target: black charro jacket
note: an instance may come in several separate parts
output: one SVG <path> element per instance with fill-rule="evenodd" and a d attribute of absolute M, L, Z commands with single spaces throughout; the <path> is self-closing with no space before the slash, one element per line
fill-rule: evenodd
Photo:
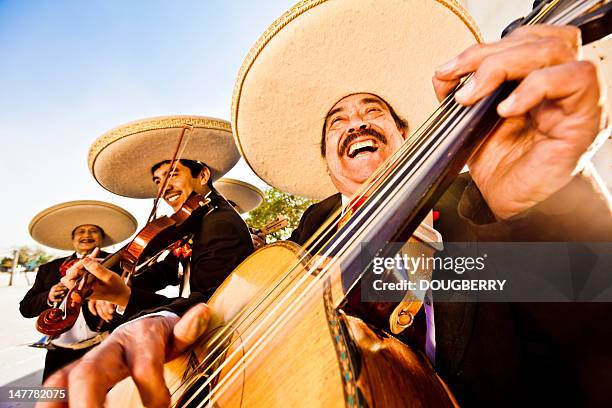
<path fill-rule="evenodd" d="M 434 297 L 436 349 L 436 369 L 449 386 L 462 406 L 612 406 L 612 376 L 609 369 L 612 363 L 612 303 L 436 303 Z M 610 204 L 590 179 L 580 176 L 548 199 L 522 214 L 505 221 L 497 221 L 468 174 L 462 174 L 433 208 L 441 213 L 434 225 L 446 242 L 501 242 L 508 241 L 531 242 L 612 242 L 612 216 Z M 308 208 L 290 239 L 299 244 L 304 244 L 318 228 L 341 204 L 340 193 Z M 552 216 L 549 209 L 560 201 L 574 211 Z"/>
<path fill-rule="evenodd" d="M 26 294 L 20 303 L 19 308 L 22 315 L 27 318 L 37 317 L 41 313 L 50 307 L 47 302 L 49 292 L 52 286 L 60 282 L 61 277 L 60 266 L 67 260 L 75 256 L 74 254 L 68 257 L 59 258 L 39 266 L 36 276 L 34 284 Z"/>
<path fill-rule="evenodd" d="M 34 284 L 26 294 L 20 303 L 19 308 L 22 315 L 27 318 L 37 317 L 42 312 L 50 308 L 47 302 L 49 292 L 52 286 L 60 282 L 61 277 L 60 266 L 66 261 L 75 258 L 75 253 L 70 256 L 56 259 L 40 266 L 39 265 Z M 99 257 L 105 257 L 109 254 L 105 252 L 100 252 Z"/>
<path fill-rule="evenodd" d="M 180 315 L 195 303 L 206 301 L 216 289 L 242 261 L 254 251 L 252 240 L 246 224 L 235 210 L 219 195 L 212 191 L 210 197 L 215 209 L 203 217 L 194 229 L 189 283 L 191 295 L 189 299 L 177 298 L 168 298 L 155 292 L 168 286 L 181 284 L 181 278 L 178 273 L 178 259 L 172 255 L 149 268 L 142 274 L 132 279 L 132 292 L 123 316 L 113 320 L 115 326 L 135 316 L 160 310 L 169 310 Z"/>

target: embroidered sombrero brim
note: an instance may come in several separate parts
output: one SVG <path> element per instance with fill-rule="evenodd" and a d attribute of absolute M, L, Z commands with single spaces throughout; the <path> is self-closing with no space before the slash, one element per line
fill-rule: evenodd
<path fill-rule="evenodd" d="M 228 178 L 224 178 L 215 182 L 214 186 L 222 196 L 236 204 L 241 214 L 251 211 L 263 203 L 264 197 L 264 193 L 259 189 L 253 185 L 239 180 Z"/>
<path fill-rule="evenodd" d="M 232 125 L 239 150 L 253 171 L 267 183 L 284 191 L 311 198 L 322 198 L 337 192 L 327 173 L 326 165 L 320 154 L 320 144 L 325 115 L 341 97 L 356 93 L 374 93 L 389 102 L 398 114 L 408 120 L 411 130 L 415 130 L 433 111 L 438 104 L 431 82 L 436 67 L 450 59 L 468 46 L 480 40 L 480 35 L 475 23 L 456 0 L 312 0 L 300 2 L 269 27 L 252 48 L 241 67 L 234 90 L 232 112 Z"/>
<path fill-rule="evenodd" d="M 193 132 L 185 131 L 186 143 L 181 158 L 204 162 L 211 170 L 213 180 L 220 178 L 234 166 L 240 157 L 232 136 L 230 123 L 224 120 L 197 116 L 168 116 L 145 119 L 129 123 L 116 128 L 99 137 L 90 148 L 88 162 L 90 171 L 99 184 L 110 192 L 132 198 L 150 198 L 155 196 L 157 189 L 152 180 L 151 168 L 157 163 L 172 159 L 181 135 L 182 129 L 187 125 L 193 126 Z"/>
<path fill-rule="evenodd" d="M 29 232 L 33 239 L 43 245 L 60 250 L 73 250 L 71 234 L 74 229 L 81 225 L 97 225 L 105 231 L 105 237 L 100 246 L 104 247 L 113 245 L 127 239 L 136 231 L 137 221 L 129 212 L 118 206 L 107 202 L 88 200 L 82 200 L 58 204 L 42 211 L 33 218 L 29 225 Z"/>

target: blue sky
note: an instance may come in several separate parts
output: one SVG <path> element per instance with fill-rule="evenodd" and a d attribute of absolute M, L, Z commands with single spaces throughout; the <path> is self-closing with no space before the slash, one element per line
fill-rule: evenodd
<path fill-rule="evenodd" d="M 0 257 L 14 246 L 34 243 L 28 235 L 27 226 L 34 215 L 48 206 L 69 200 L 98 199 L 113 202 L 131 211 L 142 224 L 148 212 L 150 201 L 126 199 L 107 192 L 97 185 L 87 169 L 86 156 L 91 142 L 106 131 L 122 123 L 153 116 L 175 114 L 196 114 L 229 119 L 231 98 L 235 77 L 245 55 L 262 31 L 295 2 L 286 0 L 230 1 L 161 1 L 157 0 L 53 1 L 0 0 L 0 184 L 3 188 L 0 203 Z M 467 4 L 477 8 L 475 16 L 479 21 L 491 21 L 488 12 L 502 6 L 506 8 L 500 19 L 508 22 L 528 8 L 529 0 L 520 0 L 521 6 L 509 5 L 502 0 L 471 1 Z M 244 164 L 240 164 L 228 175 L 266 187 Z M 498 24 L 491 23 L 493 32 L 498 32 Z"/>
<path fill-rule="evenodd" d="M 81 199 L 99 199 L 114 202 L 127 208 L 142 222 L 150 202 L 119 198 L 100 188 L 87 171 L 86 156 L 91 142 L 106 131 L 122 123 L 151 116 L 174 114 L 197 114 L 229 119 L 231 94 L 236 74 L 244 57 L 255 40 L 293 2 L 276 0 L 245 2 L 211 1 L 0 1 L 0 139 L 2 152 L 0 182 L 3 191 L 0 206 L 0 255 L 14 245 L 33 243 L 27 232 L 27 226 L 32 216 L 46 207 L 63 201 Z M 233 175 L 264 186 L 243 164 Z"/>

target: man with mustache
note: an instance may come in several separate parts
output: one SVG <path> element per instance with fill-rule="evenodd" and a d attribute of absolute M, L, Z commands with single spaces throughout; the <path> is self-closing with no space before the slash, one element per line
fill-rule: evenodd
<path fill-rule="evenodd" d="M 274 187 L 302 196 L 325 199 L 306 210 L 290 240 L 305 245 L 329 219 L 349 204 L 369 177 L 401 147 L 436 108 L 465 76 L 473 74 L 453 97 L 460 105 L 472 106 L 507 81 L 519 81 L 517 88 L 496 107 L 502 120 L 468 161 L 469 172 L 459 176 L 434 207 L 440 218 L 433 224 L 446 242 L 608 242 L 612 234 L 612 207 L 605 189 L 593 175 L 588 157 L 607 121 L 597 70 L 591 62 L 580 60 L 581 46 L 580 33 L 575 27 L 524 26 L 498 42 L 468 46 L 478 39 L 477 29 L 463 10 L 452 2 L 422 1 L 390 1 L 383 7 L 368 7 L 367 2 L 330 2 L 290 14 L 289 23 L 275 25 L 258 44 L 244 64 L 234 103 L 234 130 L 243 155 L 257 175 Z M 424 350 L 461 405 L 474 406 L 558 405 L 599 406 L 611 404 L 607 390 L 612 384 L 606 368 L 612 359 L 609 349 L 611 316 L 610 303 L 538 303 L 438 303 L 434 294 L 433 305 L 426 303 L 414 321 L 426 325 Z M 586 280 L 591 262 L 603 258 L 595 253 L 585 260 L 567 249 L 567 264 L 578 265 Z M 263 147 L 271 144 L 288 165 L 281 170 Z M 454 50 L 464 48 L 463 52 L 453 58 Z M 271 96 L 271 89 L 284 90 Z"/>
<path fill-rule="evenodd" d="M 55 305 L 59 305 L 69 289 L 59 280 L 65 275 L 68 268 L 78 260 L 90 255 L 95 248 L 109 246 L 122 241 L 129 237 L 135 230 L 137 225 L 136 220 L 126 211 L 109 203 L 94 201 L 76 201 L 59 204 L 43 211 L 34 217 L 29 227 L 30 234 L 37 242 L 56 249 L 65 250 L 73 249 L 74 253 L 70 256 L 56 259 L 39 267 L 34 284 L 26 294 L 20 304 L 19 308 L 22 315 L 27 318 L 36 317 Z M 83 307 L 83 312 L 72 330 L 54 339 L 52 344 L 54 348 L 47 351 L 43 376 L 43 381 L 56 370 L 79 358 L 101 340 L 96 330 L 97 322 L 85 313 L 90 310 L 95 313 L 93 306 L 88 301 L 88 307 Z M 100 252 L 97 256 L 104 257 L 108 253 Z"/>

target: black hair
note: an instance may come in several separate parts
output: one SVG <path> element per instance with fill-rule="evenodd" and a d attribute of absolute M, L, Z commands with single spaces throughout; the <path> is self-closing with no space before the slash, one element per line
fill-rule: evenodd
<path fill-rule="evenodd" d="M 197 178 L 200 174 L 205 167 L 210 171 L 210 167 L 208 167 L 205 163 L 198 161 L 186 159 L 179 159 L 179 163 L 188 168 L 193 178 Z M 151 171 L 152 176 L 158 168 L 165 164 L 169 164 L 173 161 L 169 160 L 165 160 L 152 166 Z M 207 186 L 209 189 L 214 190 L 212 178 L 212 171 L 210 176 L 207 182 Z"/>
<path fill-rule="evenodd" d="M 92 225 L 99 229 L 100 232 L 103 240 L 106 236 L 106 234 L 104 230 L 100 226 L 93 224 L 83 224 L 74 228 L 71 232 L 71 238 L 74 239 L 74 237 L 76 229 L 77 229 L 83 225 Z"/>
<path fill-rule="evenodd" d="M 381 100 L 389 110 L 392 117 L 396 125 L 399 130 L 404 130 L 408 129 L 408 121 L 398 115 L 393 108 L 387 101 L 375 94 L 369 93 L 367 94 L 372 95 Z M 325 158 L 326 150 L 325 142 L 326 136 L 326 130 L 327 114 L 326 118 L 323 124 L 322 135 L 320 146 L 321 154 L 323 158 Z M 347 97 L 356 94 L 351 94 L 341 98 L 343 99 Z"/>

